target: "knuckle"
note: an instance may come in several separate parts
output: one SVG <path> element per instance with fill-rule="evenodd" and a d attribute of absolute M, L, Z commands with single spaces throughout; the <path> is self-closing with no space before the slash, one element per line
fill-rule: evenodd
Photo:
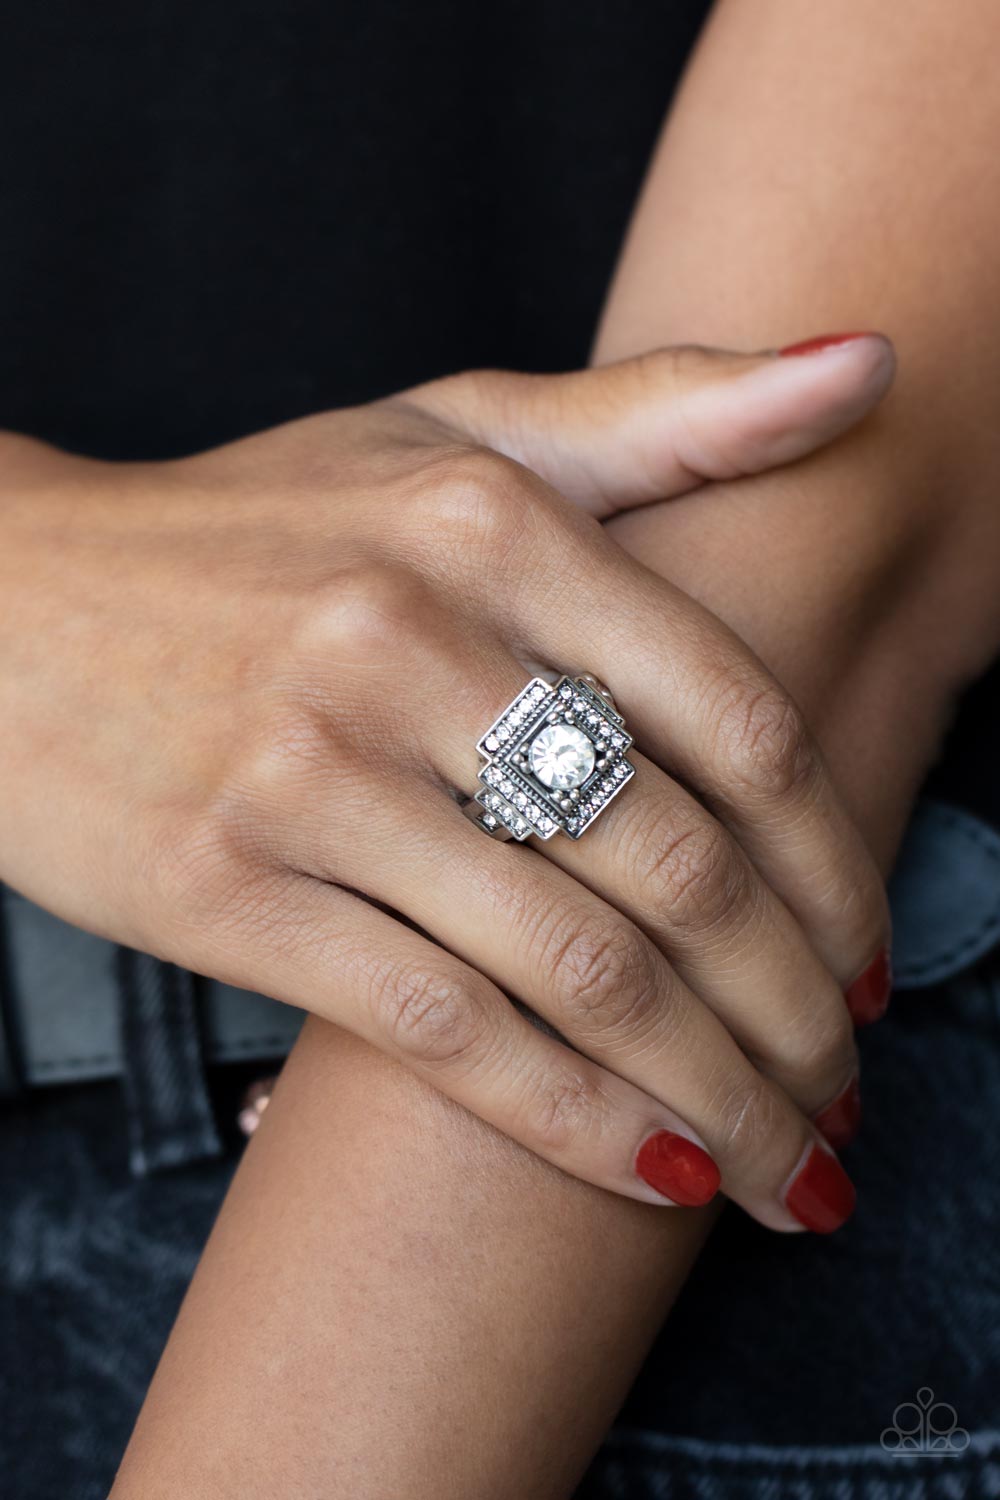
<path fill-rule="evenodd" d="M 828 1096 L 830 1081 L 846 1076 L 855 1063 L 856 1054 L 853 1024 L 840 993 L 836 992 L 831 998 L 833 1002 L 822 1009 L 803 1010 L 797 1022 L 793 1022 L 782 1032 L 781 1059 L 783 1071 L 796 1081 L 795 1096 L 810 1104 L 823 1103 Z M 813 1094 L 818 1091 L 820 1098 L 813 1099 Z"/>
<path fill-rule="evenodd" d="M 205 806 L 167 809 L 143 841 L 142 869 L 130 868 L 129 886 L 151 897 L 162 920 L 173 927 L 189 931 L 219 929 L 229 921 L 245 914 L 247 891 L 257 884 L 251 878 L 267 868 L 268 862 L 261 857 L 260 842 L 250 808 L 243 798 L 221 795 Z"/>
<path fill-rule="evenodd" d="M 550 958 L 553 979 L 574 1030 L 606 1034 L 610 1032 L 633 1033 L 647 1027 L 659 1009 L 661 977 L 652 946 L 639 932 L 624 921 L 587 916 L 573 921 L 569 934 L 563 934 Z"/>
<path fill-rule="evenodd" d="M 719 362 L 718 354 L 704 346 L 693 344 L 679 344 L 664 348 L 649 350 L 639 357 L 639 371 L 654 391 L 662 389 L 665 380 L 679 398 L 701 383 L 706 377 L 717 373 Z"/>
<path fill-rule="evenodd" d="M 525 1108 L 522 1122 L 525 1134 L 543 1151 L 554 1154 L 562 1153 L 581 1137 L 590 1135 L 601 1112 L 601 1101 L 597 1087 L 581 1070 L 566 1069 L 553 1076 L 547 1076 L 531 1095 Z"/>
<path fill-rule="evenodd" d="M 143 844 L 141 871 L 132 869 L 137 889 L 154 892 L 158 908 L 191 927 L 219 926 L 230 914 L 245 913 L 246 893 L 258 878 L 284 870 L 288 846 L 307 792 L 328 780 L 331 760 L 339 762 L 341 774 L 347 774 L 344 756 L 331 755 L 330 729 L 306 706 L 284 702 L 261 714 L 261 723 L 230 751 L 194 796 L 165 803 L 154 815 Z"/>
<path fill-rule="evenodd" d="M 805 790 L 818 773 L 820 761 L 800 710 L 776 683 L 753 687 L 740 686 L 729 693 L 720 715 L 718 732 L 721 749 L 730 775 L 736 783 L 751 792 L 769 797 L 784 798 Z"/>
<path fill-rule="evenodd" d="M 393 563 L 368 560 L 340 570 L 308 604 L 297 635 L 297 654 L 302 662 L 314 657 L 328 669 L 331 656 L 347 657 L 352 661 L 380 663 L 409 638 L 415 622 L 430 605 L 430 588 L 412 570 Z"/>
<path fill-rule="evenodd" d="M 762 1076 L 749 1071 L 746 1076 L 731 1081 L 715 1102 L 715 1117 L 720 1140 L 726 1155 L 735 1160 L 754 1161 L 772 1149 L 785 1118 L 776 1091 Z"/>
<path fill-rule="evenodd" d="M 346 746 L 339 745 L 336 726 L 318 712 L 300 703 L 287 703 L 265 715 L 257 732 L 251 735 L 230 775 L 227 792 L 216 799 L 215 816 L 238 824 L 252 821 L 258 825 L 273 813 L 279 815 L 292 809 L 298 792 L 327 778 L 332 765 L 341 765 Z"/>
<path fill-rule="evenodd" d="M 676 818 L 666 813 L 648 820 L 641 836 L 642 842 L 635 859 L 637 879 L 648 892 L 658 911 L 665 913 L 673 926 L 688 930 L 708 930 L 722 922 L 746 896 L 749 882 L 746 866 L 722 826 L 706 816 L 678 829 Z"/>
<path fill-rule="evenodd" d="M 471 1061 L 480 1054 L 488 1036 L 487 1008 L 477 997 L 472 986 L 445 972 L 437 973 L 404 969 L 392 974 L 377 995 L 377 1019 L 382 1032 L 399 1052 L 412 1061 L 428 1066 L 452 1066 Z"/>
<path fill-rule="evenodd" d="M 471 448 L 449 455 L 436 482 L 425 486 L 417 505 L 419 519 L 426 526 L 434 544 L 451 544 L 465 551 L 471 547 L 492 557 L 515 549 L 524 542 L 531 529 L 537 487 L 526 470 L 514 460 L 487 448 Z"/>

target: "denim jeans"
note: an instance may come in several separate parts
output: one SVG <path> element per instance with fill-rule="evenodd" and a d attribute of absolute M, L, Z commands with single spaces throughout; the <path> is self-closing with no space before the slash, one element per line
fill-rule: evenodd
<path fill-rule="evenodd" d="M 856 1218 L 831 1238 L 770 1234 L 733 1209 L 727 1210 L 577 1494 L 580 1500 L 990 1500 L 1000 1489 L 1000 839 L 958 815 L 942 810 L 921 821 L 895 887 L 902 987 L 885 1021 L 860 1035 L 866 1112 L 863 1133 L 844 1157 L 860 1194 Z M 99 1500 L 105 1496 L 143 1394 L 234 1167 L 235 1151 L 145 1177 L 130 1170 L 125 1097 L 111 1081 L 31 1093 L 0 1107 L 0 1192 L 5 1225 L 0 1248 L 0 1494 L 13 1500 Z"/>

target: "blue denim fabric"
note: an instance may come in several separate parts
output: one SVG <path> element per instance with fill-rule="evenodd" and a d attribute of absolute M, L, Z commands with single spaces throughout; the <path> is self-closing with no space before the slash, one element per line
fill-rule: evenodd
<path fill-rule="evenodd" d="M 963 813 L 926 806 L 914 823 L 893 889 L 902 989 L 884 1022 L 860 1035 L 867 1113 L 862 1135 L 845 1157 L 860 1194 L 857 1216 L 832 1238 L 773 1235 L 729 1209 L 650 1354 L 617 1423 L 578 1491 L 578 1500 L 988 1500 L 1000 1489 L 1000 839 Z M 0 1494 L 13 1500 L 102 1500 L 232 1169 L 232 1155 L 148 1178 L 130 1173 L 126 1103 L 116 1083 L 108 1082 L 30 1095 L 0 1106 L 0 1350 Z M 896 1411 L 925 1388 L 951 1407 L 969 1442 L 958 1452 L 934 1451 L 926 1440 L 906 1457 L 887 1451 Z"/>
<path fill-rule="evenodd" d="M 104 1500 L 146 1388 L 232 1173 L 231 1157 L 148 1178 L 130 1172 L 128 1117 L 119 1085 L 109 1082 L 38 1092 L 0 1105 L 0 1199 L 3 1221 L 0 1252 L 0 1490 L 4 1500 Z"/>
<path fill-rule="evenodd" d="M 900 993 L 886 1020 L 859 1036 L 864 1077 L 865 1129 L 843 1158 L 858 1188 L 859 1207 L 853 1221 L 829 1238 L 771 1235 L 734 1210 L 727 1210 L 653 1350 L 609 1440 L 579 1493 L 579 1500 L 717 1500 L 856 1500 L 960 1500 L 1000 1495 L 1000 959 L 994 954 L 973 970 L 935 988 Z M 961 1453 L 889 1454 L 881 1443 L 897 1409 L 927 1387 L 952 1408 L 971 1441 Z"/>

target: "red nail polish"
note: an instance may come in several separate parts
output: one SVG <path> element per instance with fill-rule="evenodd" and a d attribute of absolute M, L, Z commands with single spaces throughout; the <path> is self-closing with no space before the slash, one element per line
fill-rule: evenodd
<path fill-rule="evenodd" d="M 829 1233 L 840 1227 L 854 1212 L 856 1197 L 853 1185 L 835 1157 L 817 1145 L 812 1148 L 806 1161 L 793 1180 L 785 1195 L 785 1206 L 805 1228 L 816 1233 Z"/>
<path fill-rule="evenodd" d="M 877 1021 L 885 1012 L 888 1006 L 891 993 L 892 981 L 891 961 L 889 951 L 884 948 L 868 967 L 847 989 L 845 997 L 852 1018 L 856 1026 L 863 1026 Z"/>
<path fill-rule="evenodd" d="M 851 332 L 818 336 L 779 349 L 778 354 L 784 357 L 806 355 L 819 352 L 825 349 L 842 345 L 852 342 L 860 338 L 872 336 L 867 332 Z"/>
<path fill-rule="evenodd" d="M 861 1122 L 861 1106 L 859 1082 L 856 1076 L 835 1100 L 814 1116 L 814 1123 L 830 1144 L 838 1150 L 849 1144 L 857 1135 Z"/>
<path fill-rule="evenodd" d="M 669 1130 L 660 1130 L 648 1138 L 637 1153 L 635 1168 L 638 1175 L 659 1193 L 681 1206 L 701 1206 L 708 1203 L 719 1189 L 721 1178 L 717 1165 L 706 1151 L 689 1139 Z"/>

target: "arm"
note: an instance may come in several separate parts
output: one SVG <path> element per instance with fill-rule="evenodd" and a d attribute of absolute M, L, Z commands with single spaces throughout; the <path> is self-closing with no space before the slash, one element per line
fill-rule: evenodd
<path fill-rule="evenodd" d="M 392 1500 L 533 1500 L 568 1493 L 584 1456 L 596 1447 L 701 1240 L 706 1221 L 697 1210 L 662 1212 L 591 1188 L 538 1160 L 348 1034 L 310 1021 L 251 1143 L 166 1351 L 114 1492 L 114 1500 L 281 1496 Z"/>
<path fill-rule="evenodd" d="M 988 665 L 1000 640 L 1000 507 L 997 503 L 1000 287 L 995 272 L 1000 244 L 1000 104 L 987 76 L 1000 29 L 995 6 L 974 0 L 944 9 L 927 0 L 901 7 L 842 0 L 835 6 L 791 6 L 776 0 L 730 0 L 713 17 L 664 133 L 615 280 L 596 347 L 598 361 L 669 339 L 710 339 L 721 326 L 738 342 L 768 327 L 791 339 L 802 315 L 829 329 L 881 326 L 895 341 L 901 368 L 892 394 L 874 418 L 826 453 L 763 481 L 718 488 L 705 506 L 679 505 L 614 521 L 619 539 L 721 612 L 795 692 L 830 754 L 870 840 L 886 862 L 959 690 Z M 753 558 L 750 576 L 738 559 Z"/>
<path fill-rule="evenodd" d="M 996 94 L 977 82 L 995 52 L 996 26 L 988 5 L 873 7 L 856 0 L 823 8 L 751 0 L 722 6 L 696 63 L 645 196 L 597 349 L 600 358 L 681 336 L 704 340 L 733 329 L 752 342 L 778 325 L 885 326 L 898 341 L 905 374 L 897 398 L 854 439 L 784 475 L 740 484 L 612 522 L 627 543 L 720 611 L 755 643 L 811 713 L 839 780 L 885 866 L 958 687 L 982 666 L 997 642 L 995 443 L 989 434 L 1000 372 L 988 335 L 996 320 Z M 138 1430 L 117 1495 L 300 1493 L 550 1497 L 566 1493 L 612 1413 L 706 1226 L 703 1214 L 663 1217 L 561 1177 L 442 1102 L 385 1062 L 316 1028 L 306 1038 L 252 1148 L 203 1264 Z"/>

